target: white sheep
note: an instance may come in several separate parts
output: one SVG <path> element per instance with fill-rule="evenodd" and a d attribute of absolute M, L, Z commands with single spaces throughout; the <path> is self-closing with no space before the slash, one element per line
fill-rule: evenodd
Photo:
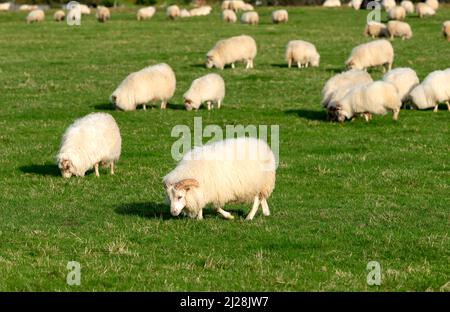
<path fill-rule="evenodd" d="M 166 12 L 166 16 L 171 19 L 176 19 L 180 14 L 180 8 L 176 5 L 172 5 L 168 7 L 167 6 Z"/>
<path fill-rule="evenodd" d="M 308 42 L 301 40 L 292 40 L 287 44 L 285 55 L 285 59 L 288 63 L 288 67 L 291 68 L 292 63 L 296 63 L 299 69 L 303 67 L 303 65 L 306 69 L 309 65 L 313 67 L 318 67 L 320 60 L 320 56 L 316 49 L 314 45 Z"/>
<path fill-rule="evenodd" d="M 180 15 L 178 15 L 182 18 L 186 18 L 191 16 L 191 13 L 186 9 L 181 9 L 180 11 Z"/>
<path fill-rule="evenodd" d="M 193 109 L 198 110 L 202 103 L 206 102 L 208 106 L 208 110 L 211 110 L 213 102 L 217 102 L 217 108 L 220 108 L 222 102 L 225 95 L 225 84 L 223 79 L 219 74 L 211 73 L 213 74 L 208 74 L 194 80 L 191 85 L 189 89 L 183 96 L 184 103 L 186 110 L 190 111 Z"/>
<path fill-rule="evenodd" d="M 71 21 L 73 22 L 77 21 L 81 21 L 81 16 L 82 16 L 81 12 L 81 8 L 79 5 L 75 5 L 70 8 L 67 14 L 67 21 Z"/>
<path fill-rule="evenodd" d="M 222 2 L 221 6 L 221 10 L 224 10 L 231 9 L 230 6 L 231 1 L 226 0 Z"/>
<path fill-rule="evenodd" d="M 45 20 L 45 14 L 43 10 L 39 9 L 38 10 L 34 10 L 29 13 L 26 18 L 27 23 L 41 22 Z"/>
<path fill-rule="evenodd" d="M 433 10 L 437 11 L 439 7 L 439 3 L 438 0 L 426 0 L 425 3 L 430 6 Z"/>
<path fill-rule="evenodd" d="M 446 41 L 450 41 L 450 21 L 445 21 L 443 24 L 442 30 L 443 36 L 448 40 Z"/>
<path fill-rule="evenodd" d="M 19 11 L 28 11 L 37 10 L 39 8 L 38 5 L 32 5 L 24 4 L 19 6 Z"/>
<path fill-rule="evenodd" d="M 152 101 L 161 101 L 161 109 L 165 109 L 168 101 L 174 94 L 176 86 L 176 78 L 174 73 L 170 66 L 164 63 L 159 64 L 147 67 L 137 72 L 132 73 L 128 75 L 111 95 L 111 103 L 118 109 L 126 111 L 130 111 L 135 110 L 138 105 L 143 105 L 143 109 L 146 110 L 146 104 Z"/>
<path fill-rule="evenodd" d="M 415 12 L 414 5 L 411 1 L 407 0 L 403 0 L 405 1 L 402 1 L 400 5 L 404 8 L 407 14 L 411 14 Z"/>
<path fill-rule="evenodd" d="M 156 11 L 155 7 L 151 6 L 148 7 L 140 8 L 137 13 L 137 20 L 140 21 L 150 19 L 153 17 Z"/>
<path fill-rule="evenodd" d="M 373 38 L 380 37 L 388 37 L 388 33 L 386 25 L 382 23 L 373 21 L 371 21 L 366 24 L 364 31 L 364 34 Z"/>
<path fill-rule="evenodd" d="M 283 10 L 276 10 L 272 12 L 272 22 L 275 23 L 283 23 L 288 22 L 288 14 L 287 10 L 281 9 Z"/>
<path fill-rule="evenodd" d="M 212 9 L 211 6 L 202 6 L 200 7 L 191 9 L 189 12 L 190 14 L 190 16 L 204 16 L 209 15 Z"/>
<path fill-rule="evenodd" d="M 11 8 L 11 4 L 10 2 L 6 2 L 4 3 L 0 3 L 0 11 L 9 11 Z"/>
<path fill-rule="evenodd" d="M 383 0 L 381 4 L 382 6 L 385 10 L 385 11 L 389 11 L 392 8 L 396 6 L 396 1 L 394 0 Z"/>
<path fill-rule="evenodd" d="M 394 51 L 392 46 L 390 42 L 384 39 L 377 40 L 362 44 L 358 46 L 353 49 L 350 56 L 347 60 L 345 64 L 346 64 L 347 69 L 366 69 L 370 67 L 379 66 L 383 66 L 383 71 L 385 71 L 387 66 L 387 70 L 391 70 L 394 59 Z"/>
<path fill-rule="evenodd" d="M 338 121 L 342 122 L 346 119 L 351 119 L 357 114 L 362 114 L 368 122 L 372 118 L 372 114 L 377 114 L 384 115 L 389 111 L 391 111 L 393 116 L 393 120 L 397 120 L 400 109 L 402 104 L 396 88 L 393 84 L 382 81 L 378 81 L 367 84 L 354 87 L 341 99 L 336 102 L 336 115 Z"/>
<path fill-rule="evenodd" d="M 231 10 L 227 9 L 226 9 L 222 11 L 222 17 L 225 22 L 234 23 L 237 21 L 237 17 L 235 12 Z"/>
<path fill-rule="evenodd" d="M 258 24 L 259 20 L 259 16 L 257 12 L 253 11 L 249 11 L 242 14 L 241 18 L 241 22 L 245 24 L 255 25 Z"/>
<path fill-rule="evenodd" d="M 94 168 L 96 176 L 99 176 L 99 164 L 110 166 L 110 173 L 114 175 L 114 163 L 119 159 L 121 151 L 121 138 L 119 129 L 114 119 L 111 115 L 104 113 L 92 113 L 84 117 L 76 120 L 65 132 L 62 139 L 59 151 L 56 157 L 56 162 L 64 178 L 69 178 L 73 175 L 83 177 L 86 171 Z"/>
<path fill-rule="evenodd" d="M 437 112 L 439 103 L 445 102 L 449 111 L 450 111 L 450 68 L 444 71 L 440 70 L 432 72 L 424 79 L 422 83 L 415 87 L 410 93 L 410 97 L 412 102 L 412 106 L 418 109 L 425 109 L 434 107 L 434 112 Z"/>
<path fill-rule="evenodd" d="M 396 6 L 392 8 L 387 12 L 388 14 L 388 19 L 391 20 L 404 20 L 406 16 L 406 10 L 401 6 Z"/>
<path fill-rule="evenodd" d="M 353 8 L 355 10 L 359 10 L 361 7 L 363 0 L 351 0 L 348 4 L 348 6 Z"/>
<path fill-rule="evenodd" d="M 395 37 L 399 37 L 403 40 L 412 38 L 413 34 L 410 26 L 408 23 L 399 21 L 389 21 L 387 24 L 387 29 L 391 40 Z"/>
<path fill-rule="evenodd" d="M 233 11 L 237 12 L 241 10 L 242 10 L 245 5 L 245 2 L 240 0 L 231 0 L 229 4 L 229 9 L 233 10 Z"/>
<path fill-rule="evenodd" d="M 252 209 L 247 216 L 246 220 L 252 220 L 261 204 L 264 216 L 269 216 L 270 212 L 267 201 L 275 186 L 276 161 L 273 152 L 264 140 L 253 138 L 238 138 L 221 141 L 195 148 L 187 153 L 174 169 L 163 178 L 163 182 L 170 205 L 170 211 L 173 216 L 177 216 L 182 212 L 189 217 L 201 220 L 203 216 L 203 208 L 208 204 L 212 204 L 214 210 L 227 219 L 235 218 L 228 212 L 223 210 L 224 205 L 231 202 L 244 203 L 253 203 Z"/>
<path fill-rule="evenodd" d="M 98 6 L 96 12 L 96 18 L 99 22 L 103 23 L 110 19 L 110 10 L 106 7 L 102 6 Z"/>
<path fill-rule="evenodd" d="M 325 1 L 322 6 L 325 7 L 331 8 L 336 7 L 340 7 L 341 5 L 341 4 L 340 0 L 325 0 Z"/>
<path fill-rule="evenodd" d="M 79 7 L 80 5 L 80 10 L 82 15 L 90 15 L 91 11 L 89 7 L 88 6 L 84 4 L 80 4 Z"/>
<path fill-rule="evenodd" d="M 241 6 L 242 11 L 254 11 L 254 7 L 250 4 L 246 3 L 244 3 L 242 7 Z"/>
<path fill-rule="evenodd" d="M 420 2 L 422 3 L 417 3 L 416 7 L 416 11 L 421 19 L 427 16 L 432 16 L 436 14 L 435 10 L 425 3 Z"/>
<path fill-rule="evenodd" d="M 396 88 L 399 96 L 402 102 L 406 101 L 409 97 L 411 90 L 416 87 L 419 83 L 419 79 L 416 73 L 413 69 L 409 68 L 397 68 L 388 72 L 383 76 L 382 80 L 386 82 L 392 83 Z"/>
<path fill-rule="evenodd" d="M 257 48 L 255 40 L 251 37 L 246 35 L 242 35 L 220 40 L 207 54 L 206 67 L 209 68 L 215 67 L 223 70 L 225 65 L 230 64 L 233 69 L 235 67 L 234 63 L 238 61 L 246 61 L 246 69 L 253 68 L 253 60 L 257 53 Z"/>
<path fill-rule="evenodd" d="M 54 21 L 55 21 L 59 22 L 64 21 L 65 17 L 65 12 L 62 10 L 58 10 L 54 13 L 53 17 Z"/>

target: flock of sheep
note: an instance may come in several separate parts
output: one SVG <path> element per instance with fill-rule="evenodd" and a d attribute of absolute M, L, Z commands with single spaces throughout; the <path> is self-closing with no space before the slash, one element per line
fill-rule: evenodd
<path fill-rule="evenodd" d="M 171 214 L 177 216 L 182 212 L 192 218 L 202 219 L 202 210 L 208 203 L 226 219 L 233 219 L 232 215 L 222 209 L 225 204 L 231 202 L 254 202 L 247 219 L 251 220 L 261 205 L 264 216 L 270 214 L 267 200 L 275 186 L 275 157 L 269 146 L 262 140 L 251 138 L 240 138 L 227 140 L 195 148 L 186 154 L 176 167 L 162 179 L 170 204 Z M 377 39 L 354 48 L 345 64 L 347 71 L 330 78 L 322 89 L 322 105 L 331 120 L 342 121 L 361 115 L 369 122 L 373 114 L 385 114 L 392 111 L 393 119 L 397 120 L 402 103 L 418 109 L 434 108 L 437 112 L 438 104 L 445 102 L 450 111 L 450 69 L 432 72 L 420 83 L 415 71 L 410 68 L 392 68 L 394 60 L 394 49 L 387 39 Z M 86 171 L 94 168 L 95 176 L 99 175 L 99 165 L 109 166 L 112 175 L 114 171 L 114 163 L 119 159 L 121 151 L 121 137 L 119 128 L 112 116 L 105 113 L 93 113 L 75 121 L 64 133 L 56 161 L 63 177 L 84 176 Z M 129 74 L 110 95 L 110 101 L 117 110 L 132 111 L 142 104 L 144 111 L 148 102 L 161 101 L 160 109 L 165 109 L 176 88 L 176 75 L 168 64 L 160 63 Z M 206 67 L 223 69 L 227 64 L 234 68 L 236 62 L 244 61 L 248 70 L 254 67 L 253 61 L 257 54 L 257 43 L 251 36 L 242 35 L 220 40 L 206 55 Z M 209 110 L 216 104 L 219 109 L 225 96 L 225 82 L 220 75 L 213 73 L 195 79 L 183 97 L 186 110 L 198 109 L 205 102 Z M 374 37 L 394 37 L 411 38 L 412 32 L 408 24 L 400 21 L 409 13 L 413 12 L 414 7 L 410 1 L 403 1 L 399 7 L 391 0 L 384 0 L 383 5 L 391 20 L 387 26 L 380 23 L 368 23 L 364 31 L 366 35 Z M 286 47 L 285 57 L 289 67 L 295 64 L 300 68 L 320 65 L 320 56 L 313 44 L 302 40 L 291 40 Z M 236 12 L 243 11 L 241 21 L 251 24 L 258 23 L 258 16 L 253 7 L 241 1 L 223 1 L 222 8 L 223 21 L 234 23 L 237 19 Z M 165 14 L 170 18 L 204 15 L 211 13 L 211 7 L 207 6 L 186 11 L 176 6 L 169 6 Z M 381 65 L 387 72 L 380 81 L 373 81 L 366 69 Z M 423 12 L 437 9 L 436 0 L 429 0 L 423 4 L 418 4 L 416 8 L 421 16 L 428 14 Z M 288 12 L 284 10 L 275 10 L 272 15 L 273 23 L 288 22 Z M 155 13 L 155 7 L 138 9 L 137 20 L 150 19 Z M 90 13 L 89 8 L 78 6 L 68 11 L 68 17 Z M 99 21 L 105 22 L 110 16 L 108 8 L 98 7 L 96 16 Z M 32 10 L 27 18 L 28 22 L 43 20 L 43 10 Z M 326 0 L 324 6 L 340 6 L 339 0 Z M 56 11 L 54 20 L 62 20 L 66 17 L 64 11 Z M 449 21 L 443 27 L 444 36 L 450 37 Z M 349 4 L 359 10 L 360 0 L 353 0 Z"/>

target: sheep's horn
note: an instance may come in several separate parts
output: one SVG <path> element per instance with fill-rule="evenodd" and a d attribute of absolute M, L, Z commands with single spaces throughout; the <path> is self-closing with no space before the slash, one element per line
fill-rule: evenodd
<path fill-rule="evenodd" d="M 190 187 L 199 187 L 199 184 L 197 180 L 193 179 L 185 179 L 176 183 L 174 186 L 175 189 L 186 189 Z"/>

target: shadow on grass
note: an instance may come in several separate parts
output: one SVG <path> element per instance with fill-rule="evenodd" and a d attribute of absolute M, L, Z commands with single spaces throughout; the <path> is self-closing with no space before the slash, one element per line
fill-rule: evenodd
<path fill-rule="evenodd" d="M 147 202 L 143 202 L 139 203 L 131 203 L 123 204 L 115 208 L 115 212 L 122 215 L 133 215 L 145 218 L 150 218 L 161 219 L 165 220 L 173 218 L 170 213 L 169 206 L 163 203 Z"/>
<path fill-rule="evenodd" d="M 110 103 L 109 102 L 107 103 L 102 103 L 94 106 L 95 109 L 98 110 L 111 110 L 109 111 L 115 110 L 114 106 Z"/>
<path fill-rule="evenodd" d="M 286 63 L 278 63 L 276 64 L 269 64 L 273 67 L 284 68 L 288 68 L 288 64 Z"/>
<path fill-rule="evenodd" d="M 293 110 L 289 110 L 285 111 L 285 114 L 293 114 L 298 116 L 298 117 L 310 120 L 325 121 L 327 121 L 327 115 L 325 111 L 317 111 L 301 109 L 291 109 Z"/>
<path fill-rule="evenodd" d="M 59 168 L 54 164 L 46 163 L 48 164 L 40 165 L 34 165 L 22 166 L 19 168 L 23 173 L 34 174 L 45 176 L 60 176 L 61 174 Z"/>

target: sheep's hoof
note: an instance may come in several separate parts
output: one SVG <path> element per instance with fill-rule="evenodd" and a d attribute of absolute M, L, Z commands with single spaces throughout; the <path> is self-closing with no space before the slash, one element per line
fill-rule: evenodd
<path fill-rule="evenodd" d="M 231 214 L 227 216 L 226 219 L 229 220 L 234 220 L 235 219 L 233 215 L 232 216 Z"/>

